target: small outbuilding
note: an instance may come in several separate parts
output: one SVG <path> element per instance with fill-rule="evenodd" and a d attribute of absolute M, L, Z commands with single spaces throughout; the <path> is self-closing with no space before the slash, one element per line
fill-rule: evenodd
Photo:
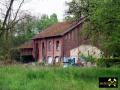
<path fill-rule="evenodd" d="M 19 47 L 20 55 L 22 61 L 27 63 L 28 62 L 35 61 L 33 57 L 33 43 L 31 39 L 30 41 L 26 42 Z"/>

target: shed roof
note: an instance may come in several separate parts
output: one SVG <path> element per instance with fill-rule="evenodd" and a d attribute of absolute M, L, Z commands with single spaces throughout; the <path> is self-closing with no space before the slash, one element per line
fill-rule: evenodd
<path fill-rule="evenodd" d="M 30 41 L 26 42 L 19 47 L 19 49 L 32 49 L 33 47 L 33 43 L 31 39 Z"/>

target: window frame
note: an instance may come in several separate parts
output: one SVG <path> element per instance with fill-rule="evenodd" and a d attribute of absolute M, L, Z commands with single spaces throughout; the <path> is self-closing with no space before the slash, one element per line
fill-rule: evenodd
<path fill-rule="evenodd" d="M 52 49 L 52 43 L 49 39 L 48 44 L 48 50 L 51 51 Z"/>
<path fill-rule="evenodd" d="M 59 51 L 60 49 L 60 41 L 58 39 L 56 42 L 56 51 Z"/>

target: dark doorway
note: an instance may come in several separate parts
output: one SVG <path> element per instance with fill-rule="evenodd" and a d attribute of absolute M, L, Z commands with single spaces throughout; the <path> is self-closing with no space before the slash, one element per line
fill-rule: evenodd
<path fill-rule="evenodd" d="M 21 56 L 21 60 L 24 64 L 25 63 L 35 62 L 35 61 L 32 55 L 25 55 Z"/>

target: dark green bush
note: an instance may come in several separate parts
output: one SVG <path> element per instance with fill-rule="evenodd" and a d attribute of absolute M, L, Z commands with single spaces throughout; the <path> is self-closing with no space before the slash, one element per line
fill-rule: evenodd
<path fill-rule="evenodd" d="M 95 58 L 92 56 L 91 55 L 87 56 L 81 55 L 80 57 L 82 58 L 87 62 L 95 63 L 96 62 L 96 58 Z"/>
<path fill-rule="evenodd" d="M 18 61 L 20 61 L 20 53 L 18 49 L 16 48 L 12 49 L 11 48 L 10 53 L 11 59 Z"/>
<path fill-rule="evenodd" d="M 109 67 L 120 64 L 120 58 L 102 58 L 97 60 L 97 65 L 101 67 Z"/>
<path fill-rule="evenodd" d="M 97 60 L 97 65 L 100 67 L 106 67 L 110 65 L 107 65 L 107 63 L 105 59 L 103 58 L 101 58 Z"/>

